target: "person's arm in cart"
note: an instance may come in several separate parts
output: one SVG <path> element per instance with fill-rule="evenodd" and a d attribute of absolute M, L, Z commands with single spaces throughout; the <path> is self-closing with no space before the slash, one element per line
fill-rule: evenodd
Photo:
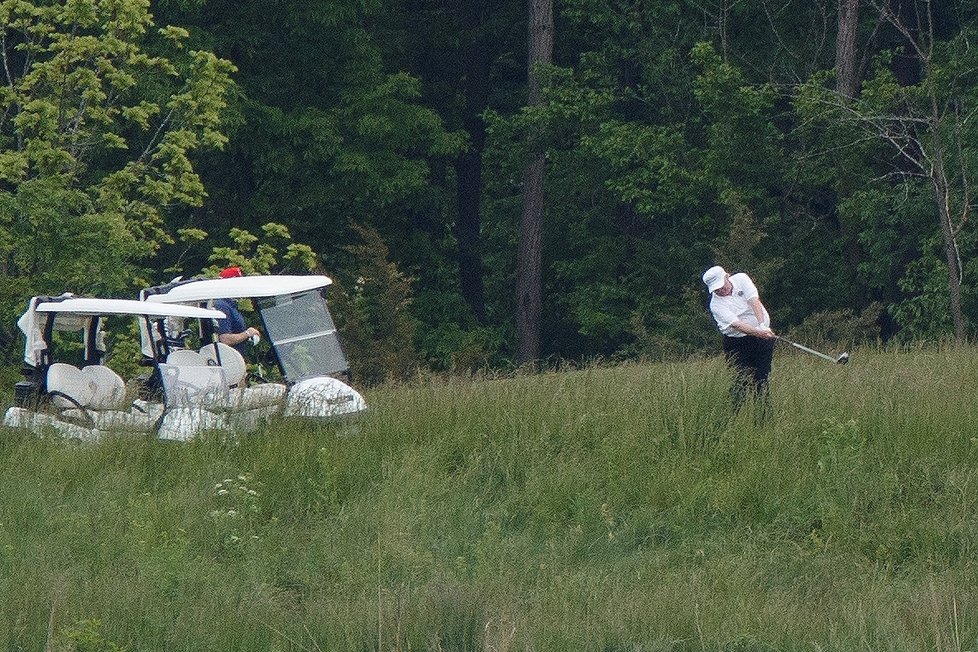
<path fill-rule="evenodd" d="M 230 346 L 235 346 L 261 334 L 255 327 L 250 327 L 243 331 L 236 333 L 223 333 L 218 336 L 219 341 Z"/>

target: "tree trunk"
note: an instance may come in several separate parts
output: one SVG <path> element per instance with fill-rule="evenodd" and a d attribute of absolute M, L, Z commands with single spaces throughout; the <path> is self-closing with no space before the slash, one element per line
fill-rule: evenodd
<path fill-rule="evenodd" d="M 542 219 L 544 206 L 545 155 L 541 153 L 525 168 L 523 176 L 523 208 L 520 222 L 516 277 L 517 295 L 516 315 L 517 337 L 517 361 L 521 364 L 540 359 L 540 325 L 542 310 Z"/>
<path fill-rule="evenodd" d="M 538 78 L 533 69 L 536 64 L 540 63 L 547 64 L 552 63 L 553 57 L 554 33 L 553 0 L 529 0 L 529 37 L 528 60 L 528 97 L 530 105 L 536 105 L 542 102 L 541 90 Z"/>
<path fill-rule="evenodd" d="M 837 90 L 842 96 L 851 99 L 858 95 L 860 85 L 857 44 L 857 33 L 859 13 L 859 0 L 838 0 L 838 28 L 836 46 L 836 60 Z"/>
<path fill-rule="evenodd" d="M 458 248 L 457 255 L 461 292 L 469 308 L 481 324 L 485 322 L 485 296 L 481 246 L 481 214 L 482 160 L 485 141 L 485 126 L 482 115 L 488 104 L 490 59 L 485 26 L 485 6 L 481 0 L 465 3 L 464 31 L 472 37 L 462 52 L 465 86 L 465 106 L 462 123 L 470 138 L 470 149 L 459 157 L 455 165 L 457 176 L 457 217 L 455 232 Z"/>
<path fill-rule="evenodd" d="M 523 175 L 523 203 L 518 236 L 516 287 L 516 299 L 517 361 L 521 364 L 540 359 L 540 329 L 542 298 L 542 235 L 544 203 L 545 157 L 544 152 L 535 152 Z M 542 95 L 539 81 L 534 69 L 537 63 L 552 63 L 554 35 L 553 8 L 552 0 L 529 0 L 528 96 L 529 104 L 533 106 L 542 102 Z"/>
<path fill-rule="evenodd" d="M 961 304 L 961 280 L 955 231 L 951 215 L 950 190 L 945 169 L 943 147 L 939 132 L 940 123 L 936 99 L 932 96 L 934 142 L 933 151 L 933 162 L 930 172 L 931 179 L 934 185 L 936 204 L 941 228 L 943 245 L 947 268 L 950 307 L 956 341 L 961 342 L 966 341 L 967 331 Z"/>

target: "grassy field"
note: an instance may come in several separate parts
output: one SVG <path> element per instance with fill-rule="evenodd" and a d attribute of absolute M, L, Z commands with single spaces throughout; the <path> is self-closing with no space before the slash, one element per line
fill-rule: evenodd
<path fill-rule="evenodd" d="M 354 435 L 301 422 L 280 422 L 235 444 L 215 437 L 179 445 L 120 435 L 95 447 L 6 431 L 0 438 L 0 650 L 246 651 L 569 650 L 974 650 L 978 644 L 978 352 L 968 347 L 904 351 L 856 350 L 848 367 L 778 349 L 769 415 L 761 420 L 750 406 L 733 415 L 726 401 L 730 375 L 717 358 L 674 364 L 624 365 L 501 379 L 438 379 L 368 392 L 371 409 Z"/>

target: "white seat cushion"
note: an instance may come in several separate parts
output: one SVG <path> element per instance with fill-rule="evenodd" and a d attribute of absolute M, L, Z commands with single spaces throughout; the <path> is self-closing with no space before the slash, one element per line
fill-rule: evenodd
<path fill-rule="evenodd" d="M 228 402 L 228 387 L 225 373 L 221 367 L 211 366 L 184 366 L 165 364 L 160 364 L 159 367 L 163 384 L 166 407 L 193 407 L 211 409 L 225 409 Z"/>
<path fill-rule="evenodd" d="M 115 410 L 126 408 L 126 388 L 123 379 L 110 368 L 103 365 L 90 365 L 81 369 L 82 373 L 94 383 L 95 390 L 89 403 L 84 405 L 93 409 L 100 410 L 104 409 Z"/>
<path fill-rule="evenodd" d="M 169 353 L 166 359 L 166 364 L 181 366 L 207 366 L 207 359 L 195 351 L 187 349 L 179 349 Z"/>
<path fill-rule="evenodd" d="M 219 342 L 201 347 L 199 352 L 210 364 L 219 365 L 225 370 L 229 386 L 234 387 L 244 383 L 247 373 L 247 366 L 243 357 L 237 350 L 226 344 Z"/>
<path fill-rule="evenodd" d="M 92 376 L 85 374 L 78 368 L 66 363 L 53 363 L 48 369 L 46 379 L 46 386 L 49 393 L 57 392 L 65 396 L 56 395 L 51 397 L 52 403 L 61 408 L 68 408 L 80 406 L 84 407 L 90 405 L 96 395 L 97 389 L 96 381 Z M 64 396 L 72 398 L 77 404 L 69 400 Z"/>

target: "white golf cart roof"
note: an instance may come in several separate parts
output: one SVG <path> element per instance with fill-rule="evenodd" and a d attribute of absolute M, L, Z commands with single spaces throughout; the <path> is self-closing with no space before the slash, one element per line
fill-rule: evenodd
<path fill-rule="evenodd" d="M 331 285 L 333 280 L 323 275 L 267 275 L 225 278 L 192 280 L 175 286 L 166 292 L 150 295 L 144 298 L 147 302 L 172 304 L 177 303 L 192 303 L 224 298 L 229 299 L 257 298 L 297 294 Z"/>
<path fill-rule="evenodd" d="M 143 301 L 123 299 L 72 298 L 61 301 L 44 301 L 33 307 L 35 311 L 43 313 L 66 313 L 82 316 L 128 315 L 156 317 L 174 316 L 192 318 L 222 318 L 226 316 L 222 311 L 189 306 L 166 304 L 149 304 Z"/>
<path fill-rule="evenodd" d="M 75 297 L 67 293 L 64 297 L 32 297 L 27 310 L 18 320 L 17 325 L 26 337 L 24 359 L 27 364 L 34 366 L 40 363 L 41 352 L 45 349 L 44 334 L 44 323 L 39 314 L 55 314 L 55 330 L 78 330 L 84 328 L 90 317 L 101 316 L 127 315 L 137 317 L 178 317 L 220 319 L 226 317 L 222 311 L 183 305 L 151 304 L 136 300 Z"/>

